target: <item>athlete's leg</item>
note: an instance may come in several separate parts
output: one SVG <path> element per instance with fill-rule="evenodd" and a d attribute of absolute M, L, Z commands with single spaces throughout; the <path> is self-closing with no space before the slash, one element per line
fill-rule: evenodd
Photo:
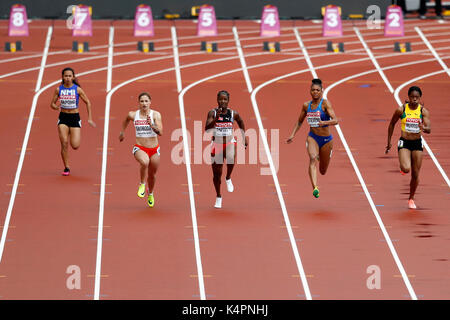
<path fill-rule="evenodd" d="M 148 157 L 147 153 L 142 150 L 138 149 L 134 154 L 135 158 L 138 162 L 140 165 L 140 182 L 141 184 L 145 184 L 146 179 L 148 175 L 148 169 L 150 161 L 149 157 Z"/>
<path fill-rule="evenodd" d="M 411 157 L 412 159 L 411 175 L 410 188 L 410 194 L 409 199 L 414 199 L 414 197 L 417 187 L 419 183 L 419 174 L 422 163 L 422 160 L 423 152 L 419 150 L 414 150 Z"/>
<path fill-rule="evenodd" d="M 317 188 L 317 176 L 316 167 L 319 160 L 319 147 L 316 141 L 312 137 L 308 136 L 307 135 L 306 146 L 309 157 L 310 160 L 308 170 L 311 183 L 313 188 Z"/>
<path fill-rule="evenodd" d="M 66 168 L 70 168 L 69 163 L 68 147 L 69 139 L 69 128 L 68 126 L 64 124 L 60 124 L 59 126 L 58 124 L 58 132 L 61 145 L 61 155 L 63 163 L 65 167 Z"/>
<path fill-rule="evenodd" d="M 156 173 L 158 169 L 160 162 L 160 155 L 156 152 L 150 159 L 150 161 L 148 169 L 148 192 L 152 194 L 154 187 L 156 179 Z"/>
<path fill-rule="evenodd" d="M 236 146 L 233 142 L 232 144 L 227 145 L 226 150 L 226 157 L 227 167 L 226 180 L 228 180 L 231 178 L 231 174 L 234 168 L 236 160 Z"/>
<path fill-rule="evenodd" d="M 410 150 L 405 148 L 401 148 L 398 152 L 399 162 L 400 166 L 400 170 L 405 173 L 407 173 L 410 171 L 411 167 L 411 152 Z"/>
<path fill-rule="evenodd" d="M 319 161 L 319 168 L 321 175 L 325 175 L 326 172 L 330 162 L 333 146 L 333 139 L 325 144 L 320 148 L 319 155 L 320 160 Z"/>
<path fill-rule="evenodd" d="M 71 127 L 69 128 L 70 134 L 69 133 L 70 138 L 70 142 L 72 149 L 76 150 L 79 148 L 81 139 L 81 128 L 79 127 Z"/>

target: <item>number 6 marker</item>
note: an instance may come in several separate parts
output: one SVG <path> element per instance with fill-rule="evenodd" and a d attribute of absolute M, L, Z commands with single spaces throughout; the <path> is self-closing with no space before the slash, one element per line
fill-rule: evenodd
<path fill-rule="evenodd" d="M 403 19 L 403 13 L 401 7 L 396 5 L 390 5 L 392 6 L 388 6 L 385 20 L 384 35 L 388 37 L 393 36 L 404 36 Z"/>
<path fill-rule="evenodd" d="M 265 5 L 263 11 L 261 21 L 260 37 L 261 36 L 271 37 L 276 36 L 280 36 L 280 26 L 279 19 L 278 10 L 276 6 L 269 5 Z"/>
<path fill-rule="evenodd" d="M 215 11 L 213 6 L 208 5 L 204 5 L 200 7 L 200 9 L 197 27 L 197 36 L 215 36 L 217 35 L 217 31 Z"/>
<path fill-rule="evenodd" d="M 150 6 L 141 4 L 141 5 L 137 6 L 135 15 L 134 28 L 134 36 L 154 36 L 153 20 L 152 13 Z"/>
<path fill-rule="evenodd" d="M 329 5 L 325 7 L 325 11 L 323 21 L 323 36 L 342 36 L 342 27 L 341 18 L 340 7 L 332 5 Z"/>
<path fill-rule="evenodd" d="M 27 36 L 29 35 L 27 14 L 25 6 L 16 4 L 11 7 L 10 14 L 8 36 Z"/>

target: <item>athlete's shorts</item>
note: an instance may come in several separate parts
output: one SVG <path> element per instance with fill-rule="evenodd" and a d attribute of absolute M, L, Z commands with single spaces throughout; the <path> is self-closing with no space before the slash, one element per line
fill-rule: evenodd
<path fill-rule="evenodd" d="M 317 135 L 310 131 L 308 135 L 311 137 L 318 143 L 319 149 L 324 145 L 329 142 L 333 139 L 333 137 L 332 135 L 326 136 L 321 136 Z"/>
<path fill-rule="evenodd" d="M 407 140 L 402 137 L 401 137 L 398 142 L 398 151 L 403 148 L 407 149 L 411 151 L 417 150 L 419 151 L 423 151 L 423 146 L 422 139 L 411 140 Z"/>
<path fill-rule="evenodd" d="M 159 143 L 156 147 L 152 148 L 147 148 L 140 145 L 135 144 L 133 147 L 132 153 L 134 154 L 139 150 L 146 152 L 150 159 L 154 154 L 156 154 L 160 155 L 160 148 Z"/>
<path fill-rule="evenodd" d="M 69 127 L 77 127 L 81 128 L 81 121 L 79 113 L 70 113 L 60 112 L 58 120 L 57 125 L 59 125 L 63 124 Z"/>
<path fill-rule="evenodd" d="M 236 141 L 232 141 L 225 143 L 215 143 L 213 140 L 211 147 L 211 156 L 214 157 L 216 153 L 223 153 L 227 146 L 232 144 L 236 145 L 237 143 Z"/>

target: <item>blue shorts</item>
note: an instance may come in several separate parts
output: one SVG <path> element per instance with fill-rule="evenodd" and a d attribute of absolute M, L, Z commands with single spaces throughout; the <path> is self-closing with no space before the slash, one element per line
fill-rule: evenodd
<path fill-rule="evenodd" d="M 317 135 L 310 131 L 308 135 L 311 137 L 318 143 L 319 149 L 325 144 L 329 142 L 333 139 L 333 137 L 332 135 L 326 136 L 321 136 Z"/>

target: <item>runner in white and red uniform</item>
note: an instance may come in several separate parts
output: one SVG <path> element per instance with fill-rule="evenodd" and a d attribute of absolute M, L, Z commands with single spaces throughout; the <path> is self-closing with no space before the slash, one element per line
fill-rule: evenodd
<path fill-rule="evenodd" d="M 160 112 L 150 109 L 151 101 L 151 96 L 147 93 L 141 93 L 138 98 L 140 106 L 138 111 L 130 111 L 123 122 L 121 131 L 119 137 L 120 142 L 124 140 L 124 133 L 130 121 L 133 121 L 135 127 L 136 143 L 133 147 L 132 153 L 140 165 L 140 182 L 137 195 L 141 198 L 145 196 L 146 186 L 146 179 L 148 183 L 147 191 L 148 195 L 147 202 L 150 207 L 154 207 L 154 198 L 153 193 L 156 177 L 156 172 L 159 166 L 160 160 L 160 148 L 157 137 L 162 135 L 162 122 Z"/>
<path fill-rule="evenodd" d="M 87 108 L 88 118 L 88 122 L 92 127 L 96 126 L 92 119 L 91 104 L 87 96 L 77 81 L 74 70 L 71 68 L 64 68 L 62 71 L 62 84 L 55 89 L 50 107 L 55 110 L 60 110 L 59 118 L 57 123 L 59 136 L 61 145 L 61 155 L 65 169 L 62 173 L 62 175 L 66 176 L 70 175 L 70 170 L 68 150 L 69 141 L 72 149 L 76 150 L 79 148 L 81 139 L 81 120 L 79 114 L 79 97 L 83 100 Z M 57 105 L 58 98 L 60 102 L 60 106 Z"/>
<path fill-rule="evenodd" d="M 234 189 L 231 179 L 231 174 L 235 165 L 236 151 L 236 141 L 233 132 L 233 124 L 235 120 L 241 130 L 245 148 L 248 146 L 248 137 L 245 136 L 245 127 L 244 122 L 238 112 L 228 108 L 229 98 L 229 93 L 223 90 L 218 92 L 217 99 L 218 107 L 213 109 L 208 112 L 207 118 L 204 131 L 213 130 L 213 137 L 211 153 L 212 161 L 213 181 L 216 192 L 216 197 L 215 208 L 221 208 L 222 204 L 222 198 L 220 190 L 222 171 L 224 160 L 226 157 L 227 167 L 226 180 L 227 190 L 232 193 Z"/>

